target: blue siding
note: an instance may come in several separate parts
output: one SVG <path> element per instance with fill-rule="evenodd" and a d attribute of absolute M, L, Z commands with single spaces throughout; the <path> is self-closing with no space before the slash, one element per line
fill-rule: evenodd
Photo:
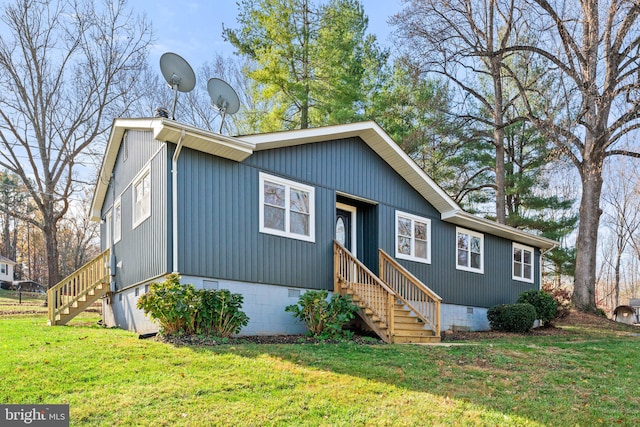
<path fill-rule="evenodd" d="M 536 251 L 536 277 L 534 285 L 511 280 L 511 241 L 484 234 L 484 275 L 456 270 L 455 265 L 456 226 L 440 221 L 440 214 L 396 172 L 358 137 L 256 152 L 242 163 L 235 162 L 186 149 L 182 152 L 179 163 L 179 269 L 181 274 L 316 289 L 332 289 L 334 221 L 336 200 L 358 206 L 359 256 L 371 270 L 377 271 L 378 247 L 393 256 L 395 252 L 395 211 L 399 210 L 431 219 L 432 233 L 432 263 L 428 264 L 406 261 L 399 261 L 441 296 L 445 303 L 488 307 L 495 304 L 514 301 L 523 290 L 538 288 L 538 251 Z M 315 187 L 316 241 L 312 243 L 259 233 L 259 175 L 261 171 Z M 353 199 L 345 198 L 339 194 L 352 195 Z"/>
<path fill-rule="evenodd" d="M 166 145 L 154 140 L 151 132 L 134 131 L 130 130 L 126 133 L 118 154 L 113 174 L 102 209 L 102 218 L 105 219 L 107 211 L 113 208 L 114 199 L 121 198 L 122 222 L 121 240 L 115 244 L 113 250 L 117 261 L 121 266 L 116 269 L 116 278 L 117 288 L 121 289 L 144 280 L 164 274 L 169 270 L 168 257 L 171 241 L 167 232 L 170 222 L 169 214 L 170 202 L 167 183 L 170 178 L 167 166 L 167 152 Z M 151 179 L 151 216 L 133 229 L 133 195 L 132 185 L 135 178 L 146 165 L 150 165 Z M 105 226 L 104 221 L 101 227 L 101 247 L 106 249 Z"/>

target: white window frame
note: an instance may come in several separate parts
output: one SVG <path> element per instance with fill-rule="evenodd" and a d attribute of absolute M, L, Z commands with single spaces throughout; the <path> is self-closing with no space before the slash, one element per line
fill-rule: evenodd
<path fill-rule="evenodd" d="M 399 259 L 403 259 L 422 263 L 431 264 L 431 221 L 426 218 L 395 210 L 395 257 Z M 411 241 L 411 254 L 407 255 L 399 252 L 399 219 L 401 218 L 406 219 L 411 221 L 411 236 L 409 236 Z M 425 223 L 426 227 L 426 257 L 422 258 L 415 255 L 415 222 Z"/>
<path fill-rule="evenodd" d="M 314 194 L 315 190 L 313 187 L 261 172 L 259 174 L 259 230 L 261 233 L 296 239 L 315 243 L 315 198 Z M 266 227 L 264 223 L 264 208 L 265 204 L 264 195 L 264 187 L 266 182 L 268 182 L 285 187 L 285 230 L 280 230 Z M 290 231 L 290 194 L 291 190 L 296 190 L 308 193 L 309 201 L 309 235 L 305 235 L 294 233 Z"/>
<path fill-rule="evenodd" d="M 149 166 L 148 166 L 140 172 L 133 181 L 132 184 L 132 228 L 135 228 L 151 216 L 151 198 L 152 188 L 151 171 Z M 136 217 L 137 208 L 136 203 L 136 186 L 143 182 L 143 180 L 148 177 L 149 181 L 149 192 L 145 197 L 148 201 L 148 208 L 146 214 L 139 218 Z"/>
<path fill-rule="evenodd" d="M 511 258 L 512 270 L 512 279 L 529 283 L 534 283 L 535 271 L 535 264 L 534 260 L 535 256 L 535 251 L 533 247 L 527 246 L 514 242 L 512 244 L 512 254 Z M 531 271 L 531 278 L 524 277 L 524 260 L 520 262 L 522 266 L 521 270 L 522 276 L 516 276 L 515 271 L 515 249 L 519 249 L 522 251 L 527 251 L 531 253 L 530 263 Z"/>
<path fill-rule="evenodd" d="M 113 213 L 113 235 L 114 243 L 118 243 L 121 239 L 122 231 L 122 208 L 121 199 L 120 197 L 114 202 Z"/>
<path fill-rule="evenodd" d="M 112 234 L 113 220 L 112 209 L 109 209 L 106 214 L 105 217 L 105 242 L 106 248 L 111 248 L 112 242 Z"/>
<path fill-rule="evenodd" d="M 0 274 L 4 275 L 8 275 L 8 264 L 6 263 L 0 263 Z"/>
<path fill-rule="evenodd" d="M 467 271 L 482 274 L 484 274 L 484 234 L 465 229 L 456 227 L 455 244 L 455 264 L 457 270 Z M 475 268 L 471 267 L 471 251 L 469 247 L 467 262 L 467 266 L 462 266 L 458 264 L 458 234 L 464 234 L 469 236 L 469 240 L 471 240 L 471 237 L 476 237 L 480 239 L 480 268 Z"/>

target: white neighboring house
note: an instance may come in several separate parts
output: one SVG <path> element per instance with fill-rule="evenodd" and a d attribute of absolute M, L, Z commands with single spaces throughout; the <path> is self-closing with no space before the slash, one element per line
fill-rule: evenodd
<path fill-rule="evenodd" d="M 5 257 L 0 256 L 0 282 L 5 282 L 12 283 L 14 279 L 14 270 L 15 262 Z"/>

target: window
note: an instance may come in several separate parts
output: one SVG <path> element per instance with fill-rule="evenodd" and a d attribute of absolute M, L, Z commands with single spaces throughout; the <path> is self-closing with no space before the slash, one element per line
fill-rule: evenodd
<path fill-rule="evenodd" d="M 119 197 L 114 204 L 114 209 L 113 207 L 114 212 L 113 217 L 114 222 L 113 227 L 114 243 L 120 241 L 121 237 L 122 223 L 121 200 Z"/>
<path fill-rule="evenodd" d="M 430 220 L 428 219 L 405 213 L 396 211 L 395 223 L 396 223 L 395 233 L 396 239 L 396 258 L 404 259 L 426 263 L 430 263 L 430 242 L 431 238 L 430 234 Z"/>
<path fill-rule="evenodd" d="M 112 241 L 111 237 L 113 221 L 112 210 L 109 210 L 106 215 L 105 220 L 105 248 L 110 248 L 112 243 Z"/>
<path fill-rule="evenodd" d="M 457 234 L 456 265 L 456 269 L 480 273 L 483 273 L 483 242 L 484 238 L 482 234 L 458 228 L 456 230 Z"/>
<path fill-rule="evenodd" d="M 314 216 L 314 189 L 308 186 L 265 174 L 260 173 L 259 177 L 260 185 L 260 232 L 314 242 L 315 238 Z"/>
<path fill-rule="evenodd" d="M 512 274 L 513 279 L 533 283 L 534 281 L 534 266 L 533 262 L 534 248 L 515 243 L 513 243 L 513 267 Z"/>
<path fill-rule="evenodd" d="M 4 263 L 0 263 L 0 274 L 7 275 L 8 273 L 8 264 Z"/>
<path fill-rule="evenodd" d="M 137 226 L 151 215 L 151 179 L 150 170 L 146 169 L 134 183 L 133 186 L 133 227 Z"/>

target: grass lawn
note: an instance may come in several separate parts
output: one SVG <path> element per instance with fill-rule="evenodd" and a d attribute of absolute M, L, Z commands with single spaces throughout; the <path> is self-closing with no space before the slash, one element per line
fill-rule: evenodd
<path fill-rule="evenodd" d="M 203 347 L 175 346 L 152 340 L 139 340 L 134 333 L 97 327 L 97 314 L 81 316 L 65 327 L 48 327 L 43 315 L 0 315 L 0 403 L 70 403 L 71 425 L 232 426 L 295 425 L 401 426 L 405 425 L 594 426 L 637 425 L 640 409 L 640 338 L 630 335 L 631 328 L 566 325 L 567 335 L 483 338 L 448 346 L 325 344 L 283 345 L 249 344 Z"/>

